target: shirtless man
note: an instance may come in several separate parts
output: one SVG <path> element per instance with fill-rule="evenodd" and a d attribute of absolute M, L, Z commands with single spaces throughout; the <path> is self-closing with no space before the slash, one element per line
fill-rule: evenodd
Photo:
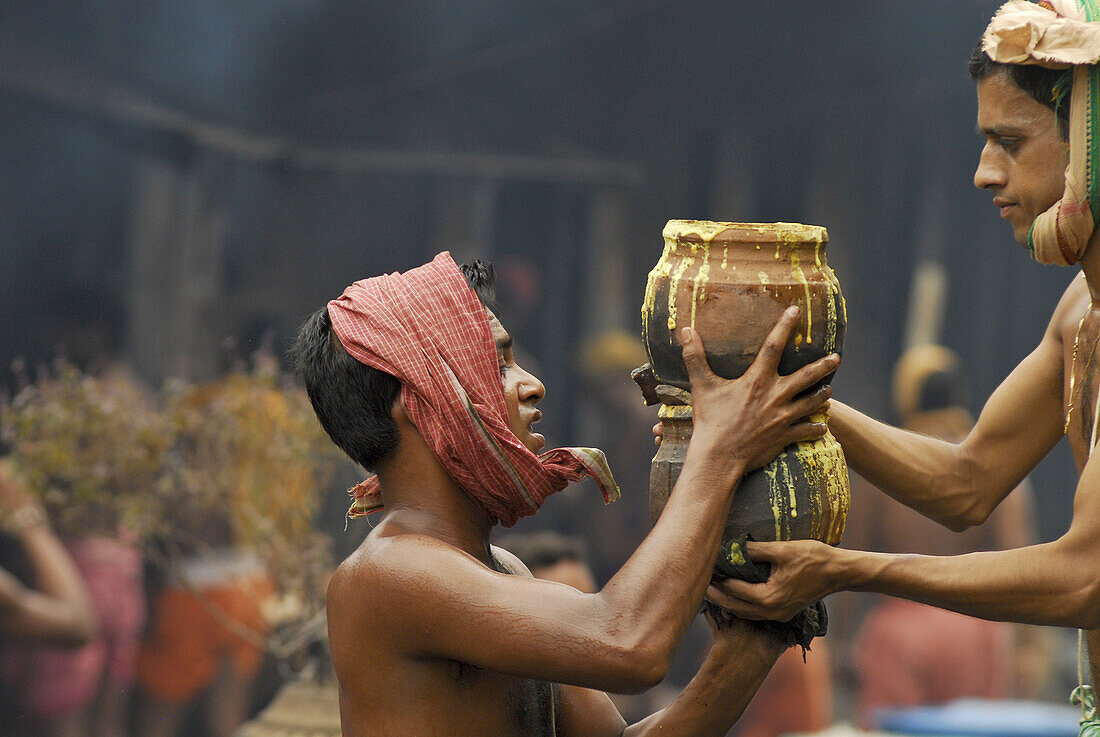
<path fill-rule="evenodd" d="M 827 389 L 794 398 L 839 365 L 835 354 L 784 378 L 777 375 L 777 360 L 797 321 L 796 308 L 783 315 L 746 377 L 725 382 L 709 371 L 698 335 L 686 329 L 681 337 L 696 399 L 696 429 L 682 475 L 661 518 L 639 548 L 602 590 L 588 594 L 562 584 L 533 578 L 516 557 L 488 543 L 493 526 L 535 512 L 545 497 L 586 473 L 603 480 L 606 496 L 614 497 L 614 485 L 600 470 L 602 453 L 565 448 L 536 456 L 546 442 L 532 428 L 545 387 L 515 363 L 508 333 L 483 303 L 492 275 L 481 263 L 460 270 L 445 252 L 417 270 L 359 281 L 305 323 L 295 346 L 299 365 L 319 419 L 337 444 L 378 476 L 355 489 L 358 508 L 386 508 L 385 516 L 333 576 L 328 593 L 330 645 L 340 688 L 341 719 L 345 736 L 514 735 L 725 735 L 783 648 L 774 638 L 741 621 L 717 632 L 696 677 L 668 708 L 628 728 L 604 692 L 639 692 L 661 681 L 676 646 L 702 603 L 733 492 L 745 470 L 763 465 L 791 440 L 821 437 L 825 427 L 802 420 L 828 400 Z"/>
<path fill-rule="evenodd" d="M 715 601 L 736 614 L 750 618 L 788 618 L 814 600 L 839 590 L 875 591 L 930 604 L 982 618 L 1094 630 L 1100 626 L 1100 463 L 1089 456 L 1097 438 L 1100 380 L 1100 244 L 1100 228 L 1094 229 L 1088 206 L 1083 208 L 1088 220 L 1075 248 L 1063 232 L 1053 242 L 1040 240 L 1042 225 L 1036 218 L 1061 200 L 1069 178 L 1079 194 L 1085 192 L 1084 180 L 1066 169 L 1071 157 L 1065 123 L 1052 107 L 1061 73 L 1032 65 L 998 64 L 977 48 L 969 64 L 977 84 L 978 128 L 986 140 L 974 178 L 975 186 L 989 191 L 1018 242 L 1033 249 L 1036 259 L 1050 263 L 1079 262 L 1082 273 L 1073 279 L 1057 307 L 1039 346 L 1013 371 L 989 399 L 973 430 L 958 444 L 892 428 L 835 401 L 831 406 L 831 430 L 842 444 L 850 465 L 870 482 L 921 513 L 956 531 L 982 523 L 1063 436 L 1068 436 L 1080 475 L 1070 530 L 1053 542 L 1009 550 L 940 557 L 841 550 L 815 542 L 749 543 L 750 556 L 774 564 L 768 583 L 756 585 L 730 580 Z M 1056 22 L 1056 14 L 1031 3 L 1007 4 L 1004 12 L 1023 10 L 1044 22 Z M 1074 68 L 1073 106 L 1095 68 Z M 1093 681 L 1097 684 L 1100 635 L 1089 632 Z M 1085 143 L 1073 132 L 1084 107 L 1071 108 L 1070 144 L 1075 147 Z M 1100 37 L 1092 33 L 1091 60 L 1100 58 Z M 1054 3 L 1068 16 L 1077 9 L 1074 1 Z M 985 34 L 986 45 L 996 33 L 998 15 Z M 1089 0 L 1091 17 L 1100 17 L 1100 6 Z M 1044 40 L 1058 43 L 1052 32 Z"/>

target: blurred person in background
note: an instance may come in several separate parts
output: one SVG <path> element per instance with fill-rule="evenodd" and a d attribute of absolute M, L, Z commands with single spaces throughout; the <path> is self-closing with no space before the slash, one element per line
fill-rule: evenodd
<path fill-rule="evenodd" d="M 135 676 L 136 653 L 145 618 L 144 558 L 139 536 L 128 525 L 116 499 L 149 493 L 144 472 L 131 477 L 119 472 L 128 457 L 136 468 L 149 460 L 146 446 L 137 439 L 143 428 L 148 395 L 126 370 L 100 353 L 101 370 L 94 377 L 63 361 L 55 366 L 56 376 L 43 376 L 28 397 L 22 393 L 13 400 L 12 419 L 39 401 L 46 403 L 39 408 L 62 415 L 64 427 L 15 422 L 12 458 L 48 511 L 88 593 L 99 626 L 94 640 L 76 649 L 26 644 L 9 649 L 3 665 L 18 685 L 19 697 L 27 717 L 48 737 L 121 737 L 128 734 L 128 712 Z M 77 493 L 72 471 L 88 483 Z M 56 464 L 51 475 L 42 464 L 52 455 Z M 130 424 L 132 431 L 116 434 L 117 428 Z"/>
<path fill-rule="evenodd" d="M 501 537 L 497 542 L 500 547 L 512 553 L 524 563 L 535 578 L 558 582 L 572 587 L 583 593 L 594 593 L 599 589 L 595 577 L 587 562 L 586 546 L 580 537 L 562 535 L 551 531 L 541 531 L 527 534 L 510 534 Z"/>
<path fill-rule="evenodd" d="M 196 704 L 202 707 L 197 718 L 206 737 L 228 737 L 249 716 L 254 682 L 262 664 L 269 626 L 262 613 L 263 604 L 274 595 L 274 586 L 257 557 L 233 549 L 227 520 L 216 514 L 195 528 L 203 545 L 173 563 L 152 595 L 151 618 L 138 652 L 137 675 L 140 696 L 136 730 L 143 737 L 173 737 L 181 733 L 185 717 Z"/>
<path fill-rule="evenodd" d="M 229 737 L 249 716 L 254 683 L 262 664 L 269 627 L 262 613 L 262 604 L 274 595 L 274 586 L 257 559 L 225 549 L 184 560 L 154 597 L 151 620 L 139 651 L 137 676 L 141 694 L 136 733 L 144 737 L 173 737 L 179 734 L 188 711 L 198 703 L 203 707 L 198 719 L 205 737 Z"/>
<path fill-rule="evenodd" d="M 229 737 L 250 715 L 254 685 L 261 668 L 271 627 L 263 613 L 277 591 L 261 557 L 239 545 L 234 523 L 240 502 L 231 493 L 240 483 L 235 463 L 246 467 L 253 460 L 237 441 L 244 431 L 235 425 L 232 413 L 216 414 L 240 388 L 228 375 L 182 392 L 172 407 L 180 430 L 177 444 L 182 475 L 188 480 L 178 492 L 184 501 L 171 507 L 170 528 L 152 539 L 149 553 L 160 565 L 160 575 L 150 590 L 151 616 L 138 654 L 137 675 L 140 696 L 135 729 L 141 737 L 176 737 L 191 719 L 201 726 L 203 737 Z M 232 425 L 225 438 L 218 432 Z"/>
<path fill-rule="evenodd" d="M 91 598 L 78 569 L 62 542 L 54 533 L 44 510 L 15 477 L 7 461 L 0 458 L 0 527 L 4 534 L 18 540 L 20 561 L 3 562 L 14 568 L 21 562 L 28 570 L 30 583 L 26 584 L 6 569 L 0 566 L 0 643 L 3 653 L 6 686 L 0 696 L 0 735 L 28 735 L 32 728 L 26 717 L 19 695 L 20 681 L 28 674 L 15 671 L 11 648 L 21 643 L 32 643 L 72 649 L 85 645 L 97 636 L 97 620 Z"/>
<path fill-rule="evenodd" d="M 648 491 L 652 449 L 650 429 L 655 419 L 655 408 L 646 406 L 636 384 L 631 378 L 631 371 L 649 361 L 639 336 L 616 329 L 601 332 L 583 342 L 580 353 L 581 390 L 575 404 L 578 418 L 577 434 L 582 444 L 603 449 L 621 487 L 643 496 L 638 503 L 612 509 L 595 519 L 591 515 L 579 522 L 588 541 L 599 541 L 599 547 L 592 550 L 592 562 L 598 576 L 606 579 L 628 558 L 652 526 L 649 507 L 643 500 Z"/>

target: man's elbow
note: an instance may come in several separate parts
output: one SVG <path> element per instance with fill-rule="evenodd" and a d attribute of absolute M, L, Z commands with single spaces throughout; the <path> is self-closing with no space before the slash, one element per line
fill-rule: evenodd
<path fill-rule="evenodd" d="M 961 533 L 973 527 L 980 526 L 986 522 L 994 508 L 983 499 L 972 497 L 946 514 L 937 517 L 937 521 L 952 532 Z"/>
<path fill-rule="evenodd" d="M 998 496 L 991 491 L 989 474 L 984 471 L 984 465 L 967 452 L 960 446 L 956 446 L 957 453 L 955 462 L 950 465 L 949 469 L 935 479 L 934 485 L 941 490 L 941 497 L 947 505 L 935 517 L 936 521 L 953 532 L 962 532 L 985 523 L 997 505 L 1003 495 Z"/>
<path fill-rule="evenodd" d="M 939 522 L 945 527 L 952 532 L 961 533 L 966 531 L 973 527 L 983 524 L 987 516 L 968 512 L 939 519 Z"/>
<path fill-rule="evenodd" d="M 674 651 L 674 647 L 653 639 L 642 642 L 630 639 L 615 643 L 608 654 L 607 666 L 609 683 L 602 689 L 617 693 L 634 694 L 643 692 L 659 684 L 666 676 Z"/>
<path fill-rule="evenodd" d="M 628 694 L 635 694 L 644 692 L 658 685 L 665 678 L 669 666 L 670 658 L 642 647 L 641 651 L 636 651 L 624 660 L 624 666 L 620 675 L 621 680 L 619 691 Z"/>
<path fill-rule="evenodd" d="M 1070 618 L 1062 625 L 1087 630 L 1100 629 L 1100 578 L 1090 576 L 1090 580 L 1082 584 L 1073 596 L 1073 600 L 1068 608 Z"/>

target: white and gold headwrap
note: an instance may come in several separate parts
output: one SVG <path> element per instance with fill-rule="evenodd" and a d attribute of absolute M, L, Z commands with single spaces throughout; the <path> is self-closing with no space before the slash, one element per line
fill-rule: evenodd
<path fill-rule="evenodd" d="M 1054 69 L 1073 68 L 1070 104 L 1070 164 L 1066 171 L 1066 187 L 1063 197 L 1048 210 L 1037 217 L 1031 227 L 1028 244 L 1035 259 L 1044 263 L 1067 265 L 1077 262 L 1088 244 L 1100 215 L 1100 187 L 1096 181 L 1100 165 L 1100 96 L 1100 0 L 1045 0 L 1036 4 L 1025 0 L 1010 0 L 997 11 L 983 37 L 983 50 L 996 62 L 1007 64 L 1033 64 Z"/>

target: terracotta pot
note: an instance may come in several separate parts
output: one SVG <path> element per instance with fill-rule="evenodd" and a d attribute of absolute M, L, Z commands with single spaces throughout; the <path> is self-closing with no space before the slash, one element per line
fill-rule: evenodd
<path fill-rule="evenodd" d="M 664 229 L 665 250 L 650 276 L 642 310 L 643 336 L 658 383 L 690 390 L 677 336 L 679 327 L 691 326 L 700 333 L 712 370 L 728 379 L 742 376 L 784 310 L 793 303 L 802 307 L 801 325 L 780 360 L 780 374 L 787 374 L 830 353 L 842 351 L 847 317 L 838 281 L 825 259 L 827 236 L 825 228 L 795 224 L 747 224 L 673 220 Z M 716 566 L 717 575 L 763 580 L 767 573 L 744 559 L 741 544 L 747 536 L 754 540 L 817 539 L 836 545 L 841 539 L 850 499 L 849 482 L 842 449 L 830 433 L 816 442 L 790 445 L 770 464 L 745 476 L 735 496 Z M 664 405 L 658 413 L 665 426 L 663 442 L 651 466 L 650 504 L 654 519 L 661 512 L 678 477 L 691 435 L 690 395 L 666 390 L 658 392 Z"/>
<path fill-rule="evenodd" d="M 759 541 L 803 539 L 816 539 L 835 545 L 841 540 L 850 504 L 849 478 L 842 449 L 830 432 L 820 440 L 788 446 L 769 465 L 749 473 L 742 479 L 732 502 L 715 567 L 717 577 L 737 577 L 759 582 L 767 579 L 767 569 L 751 564 L 744 555 L 741 545 L 746 538 Z M 665 427 L 662 444 L 651 464 L 649 503 L 654 521 L 661 514 L 682 468 L 692 430 L 691 406 L 663 405 L 658 414 Z"/>
<path fill-rule="evenodd" d="M 797 303 L 802 309 L 802 324 L 780 360 L 780 373 L 786 374 L 830 353 L 842 351 L 846 324 L 845 306 L 839 283 L 825 260 L 827 233 L 823 227 L 787 223 L 757 224 L 670 220 L 664 230 L 664 252 L 649 276 L 642 312 L 643 339 L 659 382 L 687 389 L 689 385 L 676 335 L 680 327 L 691 326 L 700 333 L 713 371 L 724 378 L 738 378 L 748 368 L 769 332 L 787 307 Z"/>

